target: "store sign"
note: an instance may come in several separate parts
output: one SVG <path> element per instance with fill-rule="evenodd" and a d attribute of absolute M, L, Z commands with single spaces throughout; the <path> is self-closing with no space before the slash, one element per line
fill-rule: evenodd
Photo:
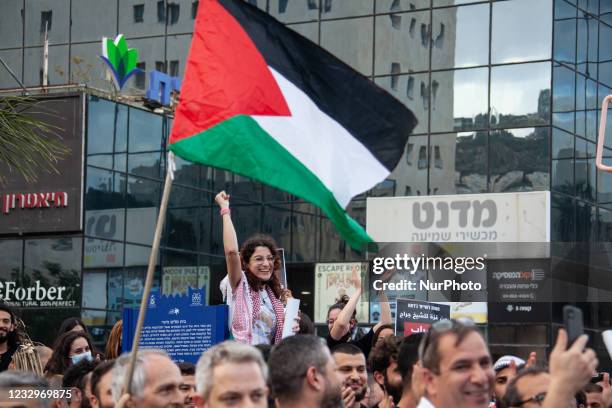
<path fill-rule="evenodd" d="M 63 232 L 73 232 L 82 230 L 82 193 L 83 171 L 83 142 L 84 128 L 83 111 L 84 103 L 82 94 L 70 94 L 38 97 L 39 103 L 30 115 L 34 118 L 43 121 L 55 130 L 58 140 L 68 150 L 68 154 L 55 165 L 57 172 L 41 171 L 37 172 L 37 180 L 26 181 L 22 175 L 10 169 L 4 164 L 0 162 L 0 174 L 6 175 L 6 182 L 0 190 L 0 234 L 52 233 Z"/>
<path fill-rule="evenodd" d="M 149 86 L 146 92 L 145 98 L 150 101 L 153 101 L 163 106 L 169 106 L 171 103 L 171 92 L 179 92 L 181 87 L 181 81 L 180 77 L 172 77 L 160 71 L 153 71 L 149 73 Z"/>
<path fill-rule="evenodd" d="M 77 306 L 76 301 L 72 299 L 72 290 L 64 286 L 53 286 L 47 287 L 38 280 L 32 285 L 27 287 L 20 286 L 16 281 L 10 281 L 0 282 L 0 300 L 13 307 L 73 307 Z"/>
<path fill-rule="evenodd" d="M 550 242 L 550 191 L 536 192 L 488 194 L 435 196 L 367 198 L 367 232 L 377 242 Z"/>
<path fill-rule="evenodd" d="M 351 296 L 359 287 L 365 288 L 366 275 L 368 267 L 367 263 L 319 263 L 315 265 L 315 291 L 314 295 L 315 303 L 315 323 L 326 323 L 328 308 L 336 303 L 345 295 Z M 356 317 L 358 322 L 364 323 L 368 321 L 368 314 L 367 291 L 362 296 L 356 307 L 357 313 Z"/>
<path fill-rule="evenodd" d="M 36 193 L 15 193 L 5 194 L 2 198 L 2 210 L 3 214 L 7 215 L 14 209 L 53 208 L 68 207 L 68 193 L 63 191 L 58 192 Z"/>
<path fill-rule="evenodd" d="M 128 48 L 127 43 L 122 34 L 120 34 L 113 40 L 109 38 L 103 37 L 102 42 L 102 57 L 113 74 L 113 80 L 120 91 L 128 79 L 133 75 L 141 71 L 137 66 L 138 58 L 138 50 L 133 48 Z"/>

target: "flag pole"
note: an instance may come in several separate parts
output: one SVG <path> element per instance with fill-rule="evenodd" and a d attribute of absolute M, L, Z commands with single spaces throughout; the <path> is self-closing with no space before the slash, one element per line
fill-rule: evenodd
<path fill-rule="evenodd" d="M 148 300 L 152 286 L 156 261 L 159 250 L 160 242 L 166 215 L 168 204 L 175 168 L 174 153 L 169 151 L 168 156 L 167 169 L 163 192 L 155 231 L 144 288 L 140 306 L 139 315 L 133 340 L 129 365 L 124 381 L 123 390 L 123 394 L 127 393 L 131 393 L 131 384 L 135 366 L 136 358 L 140 341 L 142 328 L 146 313 Z"/>

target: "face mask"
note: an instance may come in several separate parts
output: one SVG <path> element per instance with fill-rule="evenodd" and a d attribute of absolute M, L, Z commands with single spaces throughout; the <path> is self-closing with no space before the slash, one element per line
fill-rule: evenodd
<path fill-rule="evenodd" d="M 90 351 L 85 352 L 80 354 L 74 355 L 71 358 L 72 364 L 74 365 L 85 359 L 89 361 L 92 361 L 93 359 L 92 355 Z"/>

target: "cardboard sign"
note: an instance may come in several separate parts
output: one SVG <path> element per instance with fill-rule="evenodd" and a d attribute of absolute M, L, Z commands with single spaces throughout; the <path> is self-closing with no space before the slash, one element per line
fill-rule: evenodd
<path fill-rule="evenodd" d="M 204 351 L 216 344 L 225 340 L 229 337 L 228 324 L 228 315 L 229 309 L 227 305 L 205 306 L 203 291 L 189 288 L 187 294 L 182 296 L 170 296 L 160 295 L 158 291 L 152 291 L 149 297 L 147 311 L 139 345 L 140 348 L 152 348 L 165 350 L 175 362 L 189 362 L 196 363 Z M 127 352 L 131 350 L 139 311 L 138 309 L 123 309 L 123 332 L 122 351 Z"/>
<path fill-rule="evenodd" d="M 405 337 L 416 333 L 427 332 L 430 326 L 437 321 L 450 318 L 450 306 L 442 304 L 406 299 L 397 299 L 396 322 L 396 326 L 395 331 L 396 335 Z"/>

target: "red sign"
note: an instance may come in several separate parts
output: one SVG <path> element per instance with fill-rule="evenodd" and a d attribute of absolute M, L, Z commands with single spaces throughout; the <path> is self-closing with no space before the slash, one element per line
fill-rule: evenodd
<path fill-rule="evenodd" d="M 58 191 L 60 192 L 34 193 L 16 193 L 4 194 L 2 204 L 2 212 L 5 214 L 9 214 L 12 210 L 17 208 L 26 209 L 60 207 L 68 207 L 68 192 Z"/>

